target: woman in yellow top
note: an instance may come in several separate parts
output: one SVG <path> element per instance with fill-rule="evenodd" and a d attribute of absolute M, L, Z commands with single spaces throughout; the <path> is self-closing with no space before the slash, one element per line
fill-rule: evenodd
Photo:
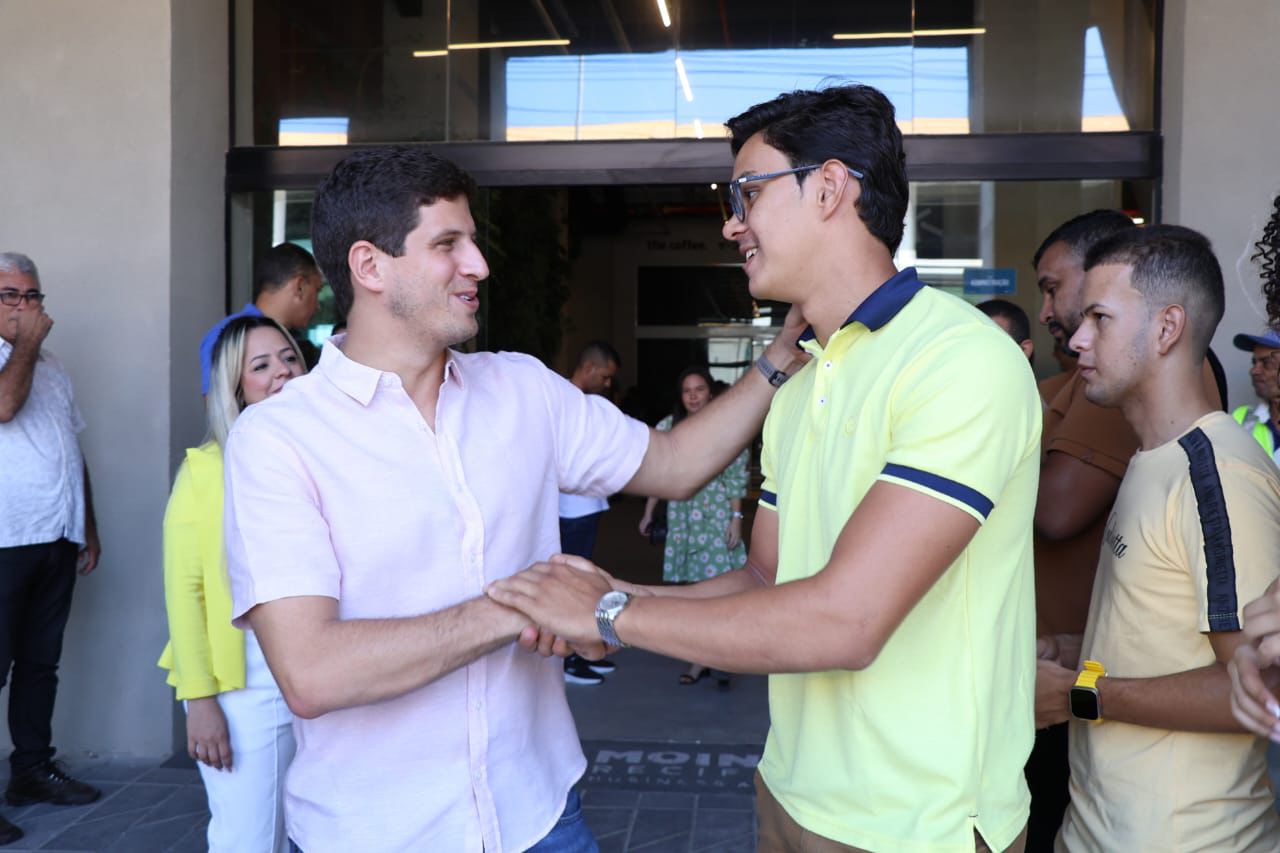
<path fill-rule="evenodd" d="M 283 780 L 295 750 L 291 715 L 251 631 L 241 631 L 231 625 L 231 601 L 223 538 L 223 447 L 233 422 L 243 409 L 274 394 L 303 372 L 303 358 L 291 336 L 274 321 L 260 316 L 235 317 L 220 334 L 213 351 L 210 389 L 207 397 L 208 441 L 188 451 L 178 472 L 164 518 L 164 580 L 170 639 L 159 662 L 186 708 L 188 751 L 199 767 L 212 813 L 207 835 L 210 851 L 285 853 L 289 847 L 283 820 Z"/>

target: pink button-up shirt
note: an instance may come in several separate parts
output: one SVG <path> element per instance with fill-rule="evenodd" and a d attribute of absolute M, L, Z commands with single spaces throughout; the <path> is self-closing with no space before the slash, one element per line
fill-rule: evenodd
<path fill-rule="evenodd" d="M 318 368 L 239 417 L 226 446 L 226 538 L 235 618 L 258 604 L 290 596 L 325 596 L 337 599 L 341 618 L 392 618 L 427 614 L 482 595 L 484 586 L 559 551 L 558 490 L 604 495 L 617 491 L 636 473 L 648 445 L 648 429 L 599 397 L 586 396 L 531 357 L 507 353 L 450 354 L 432 431 L 396 377 L 349 360 L 340 350 L 340 341 L 326 343 Z M 552 829 L 586 763 L 565 698 L 560 660 L 543 658 L 511 644 L 399 698 L 295 722 L 298 750 L 285 783 L 289 834 L 304 851 L 517 851 L 531 846 Z"/>

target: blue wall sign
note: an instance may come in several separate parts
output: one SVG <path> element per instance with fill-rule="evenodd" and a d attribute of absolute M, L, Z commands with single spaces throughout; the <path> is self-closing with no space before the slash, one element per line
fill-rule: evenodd
<path fill-rule="evenodd" d="M 1014 294 L 1016 290 L 1016 270 L 1012 268 L 965 268 L 964 273 L 964 294 L 969 295 L 993 295 Z"/>

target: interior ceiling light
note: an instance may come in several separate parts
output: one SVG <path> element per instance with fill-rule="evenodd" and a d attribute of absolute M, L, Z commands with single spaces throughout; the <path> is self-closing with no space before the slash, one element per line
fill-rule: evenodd
<path fill-rule="evenodd" d="M 932 29 L 922 29 L 910 31 L 867 33 L 837 33 L 832 35 L 834 40 L 872 40 L 903 39 L 919 37 L 932 37 L 974 35 L 983 35 L 987 32 L 985 27 L 974 27 L 970 28 Z"/>
<path fill-rule="evenodd" d="M 522 40 L 487 42 L 449 43 L 448 50 L 468 50 L 555 46 L 566 46 L 571 43 L 569 39 L 543 39 L 541 40 Z"/>
<path fill-rule="evenodd" d="M 657 6 L 663 24 L 665 28 L 670 28 L 671 22 L 670 14 L 665 0 L 657 0 Z"/>
<path fill-rule="evenodd" d="M 416 58 L 423 58 L 445 56 L 448 54 L 448 50 L 423 50 L 419 51 L 414 51 L 412 55 Z"/>
<path fill-rule="evenodd" d="M 675 63 L 676 71 L 685 97 L 688 102 L 692 102 L 694 98 L 682 58 L 676 56 Z"/>

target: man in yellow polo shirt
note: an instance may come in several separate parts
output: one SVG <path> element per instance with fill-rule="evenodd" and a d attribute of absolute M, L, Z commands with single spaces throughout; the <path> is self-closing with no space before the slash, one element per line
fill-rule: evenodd
<path fill-rule="evenodd" d="M 1224 311 L 1223 275 L 1206 238 L 1179 226 L 1153 226 L 1121 232 L 1092 246 L 1085 261 L 1084 321 L 1069 343 L 1076 352 L 1089 401 L 1120 410 L 1139 438 L 1140 448 L 1130 462 L 1107 523 L 1083 643 L 1057 638 L 1057 659 L 1039 662 L 1036 717 L 1049 723 L 1073 718 L 1070 725 L 1070 804 L 1055 848 L 1062 853 L 1105 851 L 1276 851 L 1280 829 L 1266 775 L 1265 742 L 1245 733 L 1231 712 L 1227 663 L 1246 640 L 1241 630 L 1245 603 L 1260 595 L 1276 575 L 1275 555 L 1280 549 L 1280 475 L 1265 451 L 1216 406 L 1201 379 L 1205 352 Z"/>
<path fill-rule="evenodd" d="M 736 158 L 725 237 L 739 244 L 753 297 L 791 302 L 811 327 L 801 344 L 813 359 L 788 380 L 763 361 L 757 366 L 780 388 L 764 427 L 764 490 L 746 568 L 689 587 L 639 588 L 613 582 L 576 557 L 540 565 L 491 587 L 490 594 L 571 643 L 623 643 L 733 671 L 770 673 L 771 728 L 757 778 L 760 851 L 836 850 L 919 851 L 1021 850 L 1030 797 L 1021 770 L 1031 747 L 1035 646 L 1031 525 L 1038 475 L 1041 403 L 1025 355 L 1006 334 L 967 303 L 922 285 L 913 269 L 895 270 L 891 259 L 901 239 L 908 198 L 901 137 L 888 99 L 868 86 L 788 93 L 730 120 Z"/>

